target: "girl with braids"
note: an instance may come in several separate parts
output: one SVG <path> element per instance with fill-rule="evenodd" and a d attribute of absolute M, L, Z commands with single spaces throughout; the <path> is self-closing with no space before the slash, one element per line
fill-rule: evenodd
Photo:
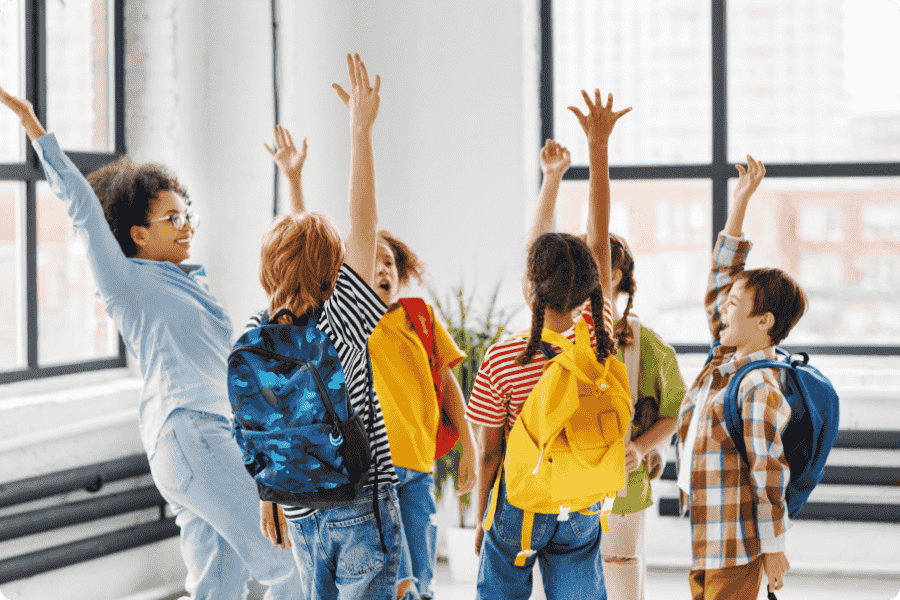
<path fill-rule="evenodd" d="M 626 470 L 629 474 L 625 495 L 617 498 L 609 518 L 610 530 L 603 537 L 600 548 L 608 598 L 615 600 L 642 600 L 646 568 L 644 554 L 645 509 L 652 505 L 650 481 L 662 472 L 661 455 L 654 449 L 672 437 L 676 429 L 678 412 L 685 393 L 685 385 L 678 368 L 674 349 L 667 345 L 656 333 L 640 324 L 631 313 L 636 288 L 633 255 L 624 238 L 610 232 L 612 308 L 615 324 L 614 335 L 618 344 L 617 358 L 628 364 L 629 348 L 637 354 L 636 403 L 630 438 L 626 446 Z M 531 235 L 536 236 L 554 231 L 553 218 L 559 182 L 569 165 L 568 149 L 549 139 L 541 153 L 541 162 L 544 178 Z M 617 310 L 622 294 L 628 297 L 621 316 Z M 587 240 L 586 234 L 579 239 Z M 581 312 L 580 306 L 574 314 Z"/>
<path fill-rule="evenodd" d="M 178 180 L 156 165 L 135 166 L 126 158 L 113 163 L 85 178 L 61 149 L 54 135 L 47 134 L 28 101 L 11 96 L 0 87 L 0 101 L 18 116 L 35 150 L 54 193 L 65 203 L 69 216 L 83 240 L 107 314 L 114 319 L 130 355 L 138 362 L 144 381 L 139 408 L 140 433 L 155 484 L 171 508 L 181 532 L 181 551 L 187 570 L 185 589 L 191 599 L 242 598 L 251 575 L 268 587 L 266 599 L 297 599 L 303 582 L 290 554 L 273 547 L 257 530 L 257 487 L 244 469 L 241 453 L 231 436 L 226 357 L 231 349 L 232 324 L 221 303 L 211 294 L 203 268 L 185 264 L 198 221 Z"/>
<path fill-rule="evenodd" d="M 523 404 L 542 375 L 546 359 L 539 349 L 543 328 L 555 331 L 575 342 L 573 309 L 586 304 L 581 316 L 589 327 L 591 343 L 599 362 L 609 361 L 615 352 L 610 291 L 608 140 L 616 120 L 631 109 L 612 112 L 612 94 L 604 107 L 597 89 L 593 100 L 582 90 L 589 111 L 586 116 L 571 106 L 588 138 L 590 173 L 590 199 L 587 243 L 570 234 L 548 233 L 537 236 L 529 250 L 523 290 L 533 315 L 529 337 L 515 336 L 490 347 L 479 370 L 466 412 L 466 419 L 479 426 L 479 462 L 476 474 L 477 517 L 476 550 L 482 556 L 476 596 L 481 599 L 514 598 L 527 599 L 531 594 L 533 565 L 539 562 L 548 600 L 605 598 L 599 548 L 601 534 L 600 515 L 569 514 L 567 520 L 558 521 L 558 515 L 535 514 L 530 547 L 536 552 L 525 559 L 524 568 L 513 565 L 521 547 L 523 511 L 509 504 L 506 498 L 505 483 L 501 478 L 492 528 L 485 532 L 483 521 L 494 481 L 504 459 L 504 439 L 521 412 Z"/>

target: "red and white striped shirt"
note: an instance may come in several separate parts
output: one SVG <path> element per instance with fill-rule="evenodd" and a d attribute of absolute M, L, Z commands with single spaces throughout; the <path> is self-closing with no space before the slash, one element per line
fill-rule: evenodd
<path fill-rule="evenodd" d="M 515 362 L 515 358 L 528 344 L 528 335 L 516 335 L 494 345 L 489 348 L 479 369 L 465 413 L 466 419 L 474 424 L 492 428 L 506 426 L 506 431 L 510 431 L 525 401 L 542 375 L 546 359 L 540 351 L 536 352 L 530 364 L 522 367 Z M 581 315 L 589 327 L 592 347 L 596 348 L 596 337 L 589 303 L 587 303 Z M 611 303 L 605 298 L 603 319 L 607 330 L 612 336 L 613 324 Z M 575 342 L 575 332 L 573 327 L 561 334 Z"/>

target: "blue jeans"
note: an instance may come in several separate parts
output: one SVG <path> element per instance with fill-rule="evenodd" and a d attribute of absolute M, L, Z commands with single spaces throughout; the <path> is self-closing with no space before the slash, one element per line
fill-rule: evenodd
<path fill-rule="evenodd" d="M 539 562 L 547 600 L 606 600 L 600 549 L 601 529 L 599 515 L 570 514 L 568 521 L 557 521 L 557 515 L 535 513 L 530 546 L 536 553 L 527 558 L 524 568 L 513 565 L 516 557 L 521 550 L 523 511 L 509 504 L 506 499 L 505 482 L 501 481 L 499 497 L 492 528 L 484 533 L 477 586 L 477 598 L 481 600 L 528 600 L 532 591 L 532 570 L 535 560 Z"/>
<path fill-rule="evenodd" d="M 436 540 L 437 536 L 436 515 L 437 510 L 434 477 L 431 472 L 423 472 L 394 466 L 399 480 L 397 489 L 403 526 L 403 544 L 408 553 L 409 565 L 401 565 L 400 579 L 414 577 L 419 594 L 427 597 L 431 597 L 431 586 L 436 563 Z"/>
<path fill-rule="evenodd" d="M 230 424 L 225 417 L 184 409 L 172 413 L 165 422 L 150 463 L 153 479 L 174 513 L 181 532 L 181 550 L 187 569 L 185 588 L 193 600 L 246 599 L 246 585 L 251 576 L 269 588 L 264 597 L 268 600 L 302 599 L 301 573 L 296 568 L 290 552 L 275 546 L 260 533 L 259 500 L 255 484 L 243 465 L 239 448 L 232 438 Z"/>
<path fill-rule="evenodd" d="M 392 484 L 380 484 L 378 506 L 387 554 L 383 551 L 374 513 L 371 488 L 361 493 L 358 498 L 346 506 L 316 512 L 312 515 L 289 522 L 288 527 L 296 563 L 302 572 L 309 574 L 305 596 L 309 600 L 395 600 L 398 571 L 401 554 L 401 523 L 396 492 Z"/>

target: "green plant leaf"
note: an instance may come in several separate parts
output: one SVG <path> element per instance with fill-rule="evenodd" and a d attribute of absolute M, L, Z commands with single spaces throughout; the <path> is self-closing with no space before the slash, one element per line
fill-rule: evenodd
<path fill-rule="evenodd" d="M 475 376 L 489 347 L 501 340 L 510 321 L 522 307 L 521 305 L 512 310 L 498 308 L 497 304 L 502 280 L 498 280 L 488 298 L 483 311 L 479 312 L 473 308 L 476 303 L 477 296 L 475 291 L 467 292 L 462 282 L 449 291 L 449 298 L 442 299 L 435 290 L 428 288 L 441 321 L 446 325 L 447 332 L 467 358 L 453 370 L 467 403 L 474 386 Z M 458 488 L 458 470 L 463 444 L 458 443 L 451 451 L 437 462 L 435 472 L 437 499 L 442 498 L 447 477 L 451 477 L 454 489 Z M 460 516 L 460 527 L 464 526 L 463 520 L 466 509 L 470 506 L 471 494 L 466 494 L 459 498 Z"/>

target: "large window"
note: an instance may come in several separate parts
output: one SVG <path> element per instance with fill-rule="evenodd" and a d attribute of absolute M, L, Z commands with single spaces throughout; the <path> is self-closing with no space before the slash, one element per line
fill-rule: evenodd
<path fill-rule="evenodd" d="M 4 108 L 0 113 L 0 276 L 4 282 L 0 290 L 0 383 L 125 365 L 125 349 L 98 299 L 83 246 L 77 241 L 63 205 L 49 190 L 37 157 L 16 119 Z M 11 93 L 31 100 L 39 119 L 57 138 L 78 167 L 86 174 L 124 154 L 123 92 L 123 0 L 7 0 L 0 8 L 0 84 Z"/>
<path fill-rule="evenodd" d="M 778 266 L 798 279 L 810 298 L 809 310 L 786 341 L 828 354 L 892 354 L 900 342 L 900 161 L 900 79 L 885 75 L 894 71 L 891 60 L 900 54 L 900 14 L 895 3 L 878 0 L 678 0 L 647 4 L 630 0 L 540 0 L 542 29 L 541 140 L 553 138 L 570 148 L 574 160 L 561 190 L 557 219 L 562 230 L 583 230 L 587 198 L 587 148 L 579 125 L 566 106 L 583 104 L 581 88 L 615 93 L 615 108 L 634 107 L 617 125 L 610 146 L 613 203 L 611 229 L 628 240 L 637 258 L 635 311 L 681 351 L 706 352 L 708 336 L 702 302 L 712 240 L 724 226 L 737 172 L 733 165 L 749 154 L 767 164 L 767 177 L 748 210 L 745 233 L 755 244 L 747 267 Z"/>

